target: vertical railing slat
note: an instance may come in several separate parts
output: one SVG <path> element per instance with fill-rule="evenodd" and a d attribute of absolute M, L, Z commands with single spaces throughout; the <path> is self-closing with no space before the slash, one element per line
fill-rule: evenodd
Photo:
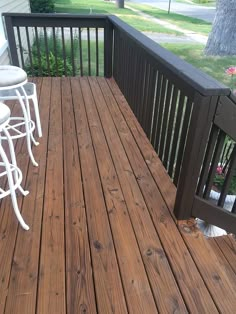
<path fill-rule="evenodd" d="M 231 154 L 230 162 L 229 165 L 226 176 L 223 186 L 217 205 L 220 206 L 224 206 L 224 203 L 230 186 L 231 180 L 234 174 L 236 167 L 236 145 L 234 145 L 234 148 Z"/>
<path fill-rule="evenodd" d="M 27 45 L 29 57 L 30 65 L 31 70 L 33 70 L 33 64 L 32 53 L 30 40 L 28 27 L 26 27 L 26 35 Z"/>
<path fill-rule="evenodd" d="M 21 62 L 21 66 L 22 68 L 26 67 L 24 65 L 24 56 L 22 44 L 21 35 L 20 29 L 21 28 L 17 27 L 17 33 L 19 46 L 20 54 Z"/>
<path fill-rule="evenodd" d="M 82 42 L 81 33 L 82 31 L 80 27 L 78 28 L 79 34 L 78 32 L 79 38 L 79 51 L 80 67 L 80 75 L 83 76 L 83 61 L 82 46 Z"/>
<path fill-rule="evenodd" d="M 172 141 L 172 137 L 174 125 L 174 121 L 176 109 L 177 106 L 176 105 L 178 97 L 178 90 L 175 85 L 173 89 L 173 93 L 170 106 L 170 112 L 168 122 L 166 144 L 165 155 L 164 153 L 163 163 L 166 169 L 169 169 L 169 158 L 171 151 L 171 147 L 172 147 L 171 143 Z"/>
<path fill-rule="evenodd" d="M 65 42 L 64 29 L 65 28 L 61 27 L 62 41 L 62 49 L 63 57 L 64 71 L 66 77 L 67 75 L 67 59 L 65 46 Z"/>
<path fill-rule="evenodd" d="M 48 44 L 47 35 L 47 31 L 46 27 L 43 27 L 44 35 L 45 49 L 47 64 L 47 69 L 50 77 L 51 70 L 50 72 L 50 67 L 49 52 Z"/>
<path fill-rule="evenodd" d="M 73 76 L 75 76 L 75 69 L 74 54 L 74 42 L 73 29 L 74 28 L 70 27 L 70 38 L 71 50 L 71 54 L 72 70 Z"/>
<path fill-rule="evenodd" d="M 192 109 L 192 101 L 189 99 L 188 99 L 186 104 L 186 108 L 185 110 L 183 123 L 181 131 L 177 158 L 175 170 L 174 179 L 173 181 L 176 186 L 177 186 L 178 181 L 181 168 L 182 158 L 183 157 L 182 153 L 179 153 L 184 151 L 185 141 L 186 143 L 186 137 L 189 125 L 190 118 Z"/>
<path fill-rule="evenodd" d="M 99 53 L 98 38 L 98 28 L 96 28 L 95 30 L 96 38 L 95 36 L 96 46 L 96 76 L 99 76 Z"/>
<path fill-rule="evenodd" d="M 42 67 L 41 60 L 40 45 L 39 40 L 38 31 L 37 27 L 33 28 L 35 29 L 35 39 L 37 52 L 37 56 L 39 68 L 39 72 L 42 77 Z"/>
<path fill-rule="evenodd" d="M 209 170 L 213 154 L 216 142 L 218 136 L 219 130 L 214 124 L 211 129 L 210 135 L 209 138 L 209 144 L 208 144 L 203 164 L 200 175 L 197 191 L 197 195 L 201 197 L 203 197 L 205 187 L 208 175 L 209 175 Z"/>
<path fill-rule="evenodd" d="M 161 94 L 162 86 L 163 76 L 161 72 L 157 72 L 157 84 L 155 96 L 155 102 L 153 116 L 153 130 L 151 140 L 152 145 L 155 146 L 156 138 L 157 129 L 157 125 L 159 110 Z"/>
<path fill-rule="evenodd" d="M 163 156 L 164 148 L 166 137 L 167 131 L 166 133 L 168 118 L 170 107 L 170 102 L 171 98 L 172 88 L 173 87 L 170 81 L 168 81 L 167 91 L 166 95 L 165 104 L 164 115 L 163 113 L 162 131 L 160 141 L 160 145 L 159 156 L 161 160 L 163 160 Z"/>
<path fill-rule="evenodd" d="M 55 27 L 52 28 L 53 34 L 53 44 L 54 52 L 53 50 L 55 59 L 56 71 L 56 76 L 58 76 L 58 56 L 57 47 L 57 43 L 55 31 Z"/>
<path fill-rule="evenodd" d="M 215 176 L 218 163 L 219 163 L 220 157 L 224 143 L 225 137 L 225 135 L 223 131 L 220 131 L 218 135 L 218 137 L 214 152 L 212 161 L 210 167 L 208 177 L 206 184 L 206 187 L 204 191 L 203 197 L 206 199 L 208 199 L 212 188 L 213 182 Z"/>

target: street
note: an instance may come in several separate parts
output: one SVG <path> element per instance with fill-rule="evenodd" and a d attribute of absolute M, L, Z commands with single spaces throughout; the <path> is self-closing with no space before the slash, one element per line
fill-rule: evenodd
<path fill-rule="evenodd" d="M 177 2 L 175 0 L 171 0 L 170 9 L 170 11 L 176 13 L 191 17 L 198 18 L 212 23 L 214 19 L 215 13 L 215 8 L 213 7 L 207 7 L 203 6 Z M 152 6 L 164 10 L 168 10 L 169 4 L 169 0 L 131 0 L 131 2 L 133 2 Z"/>

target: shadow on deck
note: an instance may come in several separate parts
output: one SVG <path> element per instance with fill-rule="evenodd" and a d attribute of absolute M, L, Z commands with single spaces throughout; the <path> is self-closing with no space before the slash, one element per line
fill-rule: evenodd
<path fill-rule="evenodd" d="M 147 138 L 113 79 L 97 78 L 39 78 L 37 80 L 43 135 L 40 145 L 34 148 L 35 159 L 40 163 L 38 168 L 32 167 L 27 156 L 25 143 L 18 141 L 16 147 L 18 163 L 24 174 L 24 185 L 30 192 L 28 197 L 18 199 L 24 219 L 30 225 L 30 231 L 26 232 L 19 227 L 11 206 L 10 198 L 6 198 L 1 202 L 0 223 L 0 313 L 121 313 L 204 313 L 234 313 L 236 306 L 236 246 L 234 237 L 230 235 L 218 238 L 205 239 L 194 225 L 194 221 L 184 221 L 177 224 L 172 214 L 176 190 Z"/>

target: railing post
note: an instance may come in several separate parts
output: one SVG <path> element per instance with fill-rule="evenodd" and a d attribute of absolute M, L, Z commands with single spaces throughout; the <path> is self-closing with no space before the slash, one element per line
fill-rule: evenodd
<path fill-rule="evenodd" d="M 16 43 L 15 39 L 14 28 L 12 22 L 12 17 L 10 16 L 4 16 L 6 29 L 7 33 L 8 44 L 11 58 L 11 61 L 12 65 L 17 66 L 19 66 L 19 61 L 17 51 Z"/>
<path fill-rule="evenodd" d="M 113 46 L 113 28 L 112 24 L 109 19 L 110 18 L 107 18 L 104 32 L 104 76 L 108 78 L 112 76 L 112 64 Z"/>
<path fill-rule="evenodd" d="M 209 134 L 213 120 L 218 100 L 218 96 L 203 96 L 197 93 L 196 92 L 194 99 L 193 111 L 192 113 L 186 146 L 184 152 L 181 170 L 177 187 L 177 192 L 174 213 L 177 219 L 182 220 L 190 218 L 193 204 L 194 197 L 203 160 Z"/>

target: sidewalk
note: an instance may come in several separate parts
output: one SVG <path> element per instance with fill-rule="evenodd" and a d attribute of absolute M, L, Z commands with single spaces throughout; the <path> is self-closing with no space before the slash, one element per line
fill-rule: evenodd
<path fill-rule="evenodd" d="M 171 23 L 158 19 L 140 11 L 131 7 L 126 4 L 125 7 L 133 11 L 139 15 L 155 23 L 163 26 L 167 28 L 181 32 L 184 36 L 188 42 L 193 42 L 197 43 L 206 44 L 208 37 L 204 35 L 199 34 L 194 32 L 183 29 L 175 25 L 172 25 Z M 168 40 L 168 37 L 172 37 L 173 38 L 174 36 L 165 35 Z M 175 35 L 177 41 L 175 42 L 180 42 L 177 40 L 178 38 L 178 36 L 176 36 Z M 170 42 L 174 42 L 173 40 Z M 162 33 L 160 36 L 163 35 Z M 151 36 L 148 37 L 152 38 Z M 153 40 L 157 41 L 154 39 L 153 39 Z M 168 41 L 169 40 L 165 41 L 168 42 Z"/>
<path fill-rule="evenodd" d="M 215 7 L 205 6 L 201 6 L 200 4 L 186 3 L 176 2 L 175 0 L 171 0 L 170 11 L 175 13 L 180 14 L 187 16 L 204 20 L 211 23 L 213 22 L 215 15 Z M 148 5 L 154 7 L 164 10 L 168 11 L 169 5 L 169 0 L 130 0 L 130 1 L 135 3 Z"/>

